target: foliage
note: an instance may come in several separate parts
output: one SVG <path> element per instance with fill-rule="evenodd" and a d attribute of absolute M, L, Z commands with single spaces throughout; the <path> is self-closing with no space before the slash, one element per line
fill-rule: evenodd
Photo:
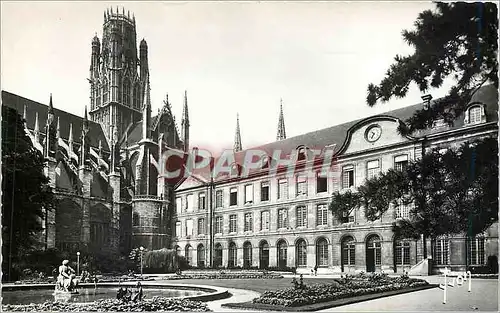
<path fill-rule="evenodd" d="M 266 291 L 258 298 L 253 299 L 253 303 L 259 303 L 290 307 L 294 307 L 317 303 L 325 302 L 345 298 L 361 296 L 362 295 L 411 288 L 428 285 L 428 281 L 417 279 L 413 279 L 401 276 L 396 278 L 390 277 L 385 274 L 376 273 L 371 275 L 361 274 L 343 278 L 328 284 L 318 284 L 307 286 L 303 288 L 287 288 L 282 290 L 270 291 Z"/>
<path fill-rule="evenodd" d="M 125 303 L 116 299 L 98 300 L 94 302 L 81 304 L 68 302 L 46 302 L 42 304 L 16 305 L 11 305 L 7 304 L 2 306 L 2 311 L 44 312 L 129 312 L 152 311 L 175 311 L 198 312 L 204 312 L 211 311 L 206 304 L 201 302 L 182 299 L 176 299 L 160 297 L 153 297 L 152 299 L 148 299 L 138 302 L 131 302 Z"/>
<path fill-rule="evenodd" d="M 346 221 L 349 215 L 352 211 L 361 207 L 362 205 L 362 199 L 361 194 L 353 192 L 351 190 L 347 190 L 343 193 L 336 191 L 332 196 L 332 200 L 329 207 L 333 213 L 335 218 L 339 221 Z"/>
<path fill-rule="evenodd" d="M 378 86 L 371 83 L 368 87 L 367 102 L 369 106 L 375 105 L 377 101 L 386 102 L 393 97 L 401 98 L 405 97 L 412 82 L 416 84 L 422 93 L 427 92 L 430 87 L 437 88 L 442 86 L 445 79 L 453 78 L 455 82 L 447 96 L 436 101 L 432 108 L 420 110 L 413 116 L 406 121 L 407 127 L 400 127 L 400 132 L 404 134 L 431 127 L 434 120 L 441 118 L 450 124 L 463 113 L 474 93 L 485 83 L 492 83 L 498 89 L 498 62 L 497 58 L 498 50 L 497 36 L 498 28 L 497 4 L 492 2 L 476 2 L 472 3 L 460 2 L 451 3 L 437 2 L 435 11 L 427 10 L 420 13 L 414 24 L 415 30 L 404 30 L 402 35 L 406 43 L 414 48 L 414 53 L 407 56 L 396 55 L 395 60 Z"/>
<path fill-rule="evenodd" d="M 179 269 L 184 270 L 189 268 L 187 261 L 185 257 L 177 254 L 175 250 L 165 248 L 158 250 L 153 250 L 149 251 L 146 249 L 142 251 L 143 265 L 143 272 L 152 273 L 172 273 Z M 135 270 L 140 271 L 141 257 L 141 252 L 139 248 L 135 248 L 129 253 L 129 258 L 134 266 Z"/>
<path fill-rule="evenodd" d="M 42 246 L 43 241 L 39 235 L 42 228 L 42 222 L 45 210 L 53 210 L 55 203 L 52 191 L 49 185 L 49 179 L 44 174 L 44 157 L 33 145 L 24 128 L 22 117 L 14 110 L 4 106 L 2 110 L 2 179 L 3 183 L 2 190 L 2 254 L 6 259 L 2 267 L 4 274 L 8 275 L 12 267 L 10 260 L 10 255 L 14 262 L 26 253 Z M 14 275 L 9 279 L 15 279 Z"/>
<path fill-rule="evenodd" d="M 359 187 L 356 198 L 349 193 L 341 194 L 337 192 L 334 196 L 330 208 L 337 217 L 350 206 L 356 207 L 365 206 L 365 217 L 371 221 L 376 220 L 392 206 L 396 208 L 401 205 L 410 205 L 410 219 L 397 219 L 393 225 L 393 229 L 397 236 L 418 238 L 421 234 L 433 237 L 441 235 L 467 232 L 471 236 L 481 233 L 498 220 L 498 148 L 497 141 L 492 138 L 484 138 L 471 143 L 466 142 L 457 149 L 449 149 L 443 154 L 436 148 L 423 155 L 421 159 L 410 162 L 404 171 L 391 169 L 367 181 Z"/>

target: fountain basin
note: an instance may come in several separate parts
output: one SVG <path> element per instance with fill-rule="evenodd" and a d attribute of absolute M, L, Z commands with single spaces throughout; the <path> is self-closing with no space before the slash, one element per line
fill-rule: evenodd
<path fill-rule="evenodd" d="M 121 284 L 115 283 L 98 283 L 96 290 L 93 283 L 84 283 L 79 285 L 79 294 L 63 299 L 57 299 L 58 295 L 54 296 L 54 284 L 8 285 L 2 285 L 2 304 L 19 304 L 42 303 L 49 301 L 62 300 L 75 303 L 87 303 L 102 299 L 116 299 L 117 290 L 121 287 L 135 288 L 135 282 L 126 282 Z M 159 284 L 154 282 L 142 282 L 145 299 L 150 299 L 155 296 L 171 298 L 179 298 L 200 301 L 210 301 L 230 296 L 226 289 L 217 287 L 180 284 Z"/>

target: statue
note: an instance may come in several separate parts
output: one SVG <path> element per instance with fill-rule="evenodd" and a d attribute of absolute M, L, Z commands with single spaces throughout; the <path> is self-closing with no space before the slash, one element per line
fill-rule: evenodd
<path fill-rule="evenodd" d="M 76 278 L 75 272 L 69 265 L 69 260 L 64 260 L 59 268 L 59 274 L 57 278 L 56 287 L 56 291 L 68 292 L 73 293 L 77 292 L 76 289 L 78 285 L 78 281 Z"/>

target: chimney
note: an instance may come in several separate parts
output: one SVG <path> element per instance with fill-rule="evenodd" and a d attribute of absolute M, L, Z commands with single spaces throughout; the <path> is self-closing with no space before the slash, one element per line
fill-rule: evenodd
<path fill-rule="evenodd" d="M 429 109 L 431 100 L 432 100 L 432 95 L 428 94 L 426 95 L 425 95 L 421 97 L 424 102 L 424 108 L 425 110 Z"/>

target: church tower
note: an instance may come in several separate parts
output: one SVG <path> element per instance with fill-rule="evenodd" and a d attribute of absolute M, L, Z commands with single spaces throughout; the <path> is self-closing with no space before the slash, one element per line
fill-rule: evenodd
<path fill-rule="evenodd" d="M 90 73 L 90 107 L 89 116 L 92 121 L 101 124 L 110 146 L 114 146 L 122 136 L 125 130 L 130 124 L 141 120 L 144 95 L 148 74 L 149 76 L 147 43 L 143 38 L 141 42 L 138 56 L 137 45 L 135 16 L 130 17 L 130 12 L 125 13 L 123 8 L 121 13 L 117 7 L 115 12 L 112 8 L 104 13 L 102 44 L 96 34 L 92 41 Z"/>

